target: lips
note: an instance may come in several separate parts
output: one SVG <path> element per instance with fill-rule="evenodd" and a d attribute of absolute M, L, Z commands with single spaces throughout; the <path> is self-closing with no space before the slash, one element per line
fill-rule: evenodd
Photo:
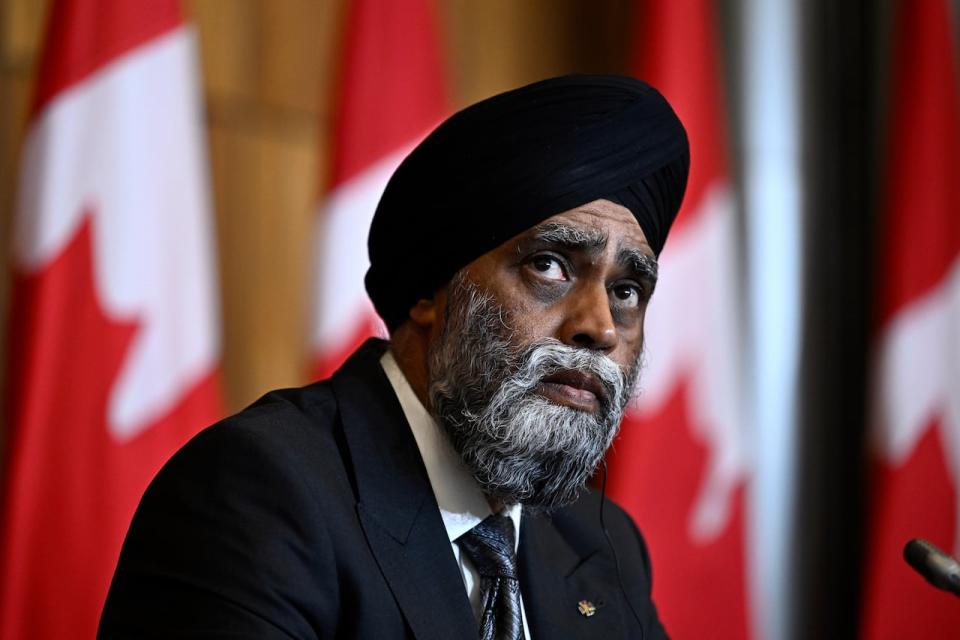
<path fill-rule="evenodd" d="M 606 390 L 597 378 L 592 374 L 574 370 L 566 370 L 546 376 L 541 382 L 540 387 L 541 393 L 556 402 L 578 409 L 589 411 L 596 411 L 607 396 Z"/>

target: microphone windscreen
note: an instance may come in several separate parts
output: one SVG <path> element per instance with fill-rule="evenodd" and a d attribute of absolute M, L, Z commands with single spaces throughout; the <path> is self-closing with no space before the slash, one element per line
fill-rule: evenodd
<path fill-rule="evenodd" d="M 918 572 L 929 582 L 938 588 L 960 595 L 960 563 L 927 540 L 917 538 L 909 541 L 904 548 L 904 557 L 907 563 Z"/>
<path fill-rule="evenodd" d="M 926 560 L 930 553 L 939 551 L 936 546 L 924 539 L 916 538 L 909 541 L 904 548 L 904 558 L 909 565 L 923 574 Z"/>

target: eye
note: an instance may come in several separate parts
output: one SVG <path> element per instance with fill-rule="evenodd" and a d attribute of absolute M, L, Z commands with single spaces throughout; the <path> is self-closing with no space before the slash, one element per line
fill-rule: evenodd
<path fill-rule="evenodd" d="M 530 264 L 534 271 L 543 278 L 560 281 L 568 279 L 563 265 L 557 257 L 549 254 L 539 254 L 530 259 Z"/>
<path fill-rule="evenodd" d="M 645 298 L 643 289 L 635 283 L 629 282 L 620 282 L 613 285 L 610 289 L 613 303 L 617 308 L 636 308 L 640 306 Z"/>

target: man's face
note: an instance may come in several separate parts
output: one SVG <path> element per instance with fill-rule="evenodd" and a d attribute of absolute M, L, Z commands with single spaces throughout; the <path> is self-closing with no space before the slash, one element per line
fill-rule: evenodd
<path fill-rule="evenodd" d="M 615 434 L 636 379 L 643 342 L 643 318 L 656 281 L 656 261 L 640 227 L 627 209 L 602 199 L 552 217 L 485 254 L 460 271 L 436 301 L 447 313 L 434 327 L 429 356 L 428 393 L 434 413 L 447 430 L 457 450 L 488 495 L 504 502 L 523 502 L 526 506 L 553 508 L 574 500 Z"/>

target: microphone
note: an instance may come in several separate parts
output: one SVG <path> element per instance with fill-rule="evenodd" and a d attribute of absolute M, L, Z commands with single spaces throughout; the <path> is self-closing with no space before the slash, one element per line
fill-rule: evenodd
<path fill-rule="evenodd" d="M 929 583 L 938 588 L 960 596 L 960 564 L 953 558 L 946 554 L 927 540 L 916 538 L 909 541 L 904 548 L 904 558 L 908 564 L 925 578 Z"/>

